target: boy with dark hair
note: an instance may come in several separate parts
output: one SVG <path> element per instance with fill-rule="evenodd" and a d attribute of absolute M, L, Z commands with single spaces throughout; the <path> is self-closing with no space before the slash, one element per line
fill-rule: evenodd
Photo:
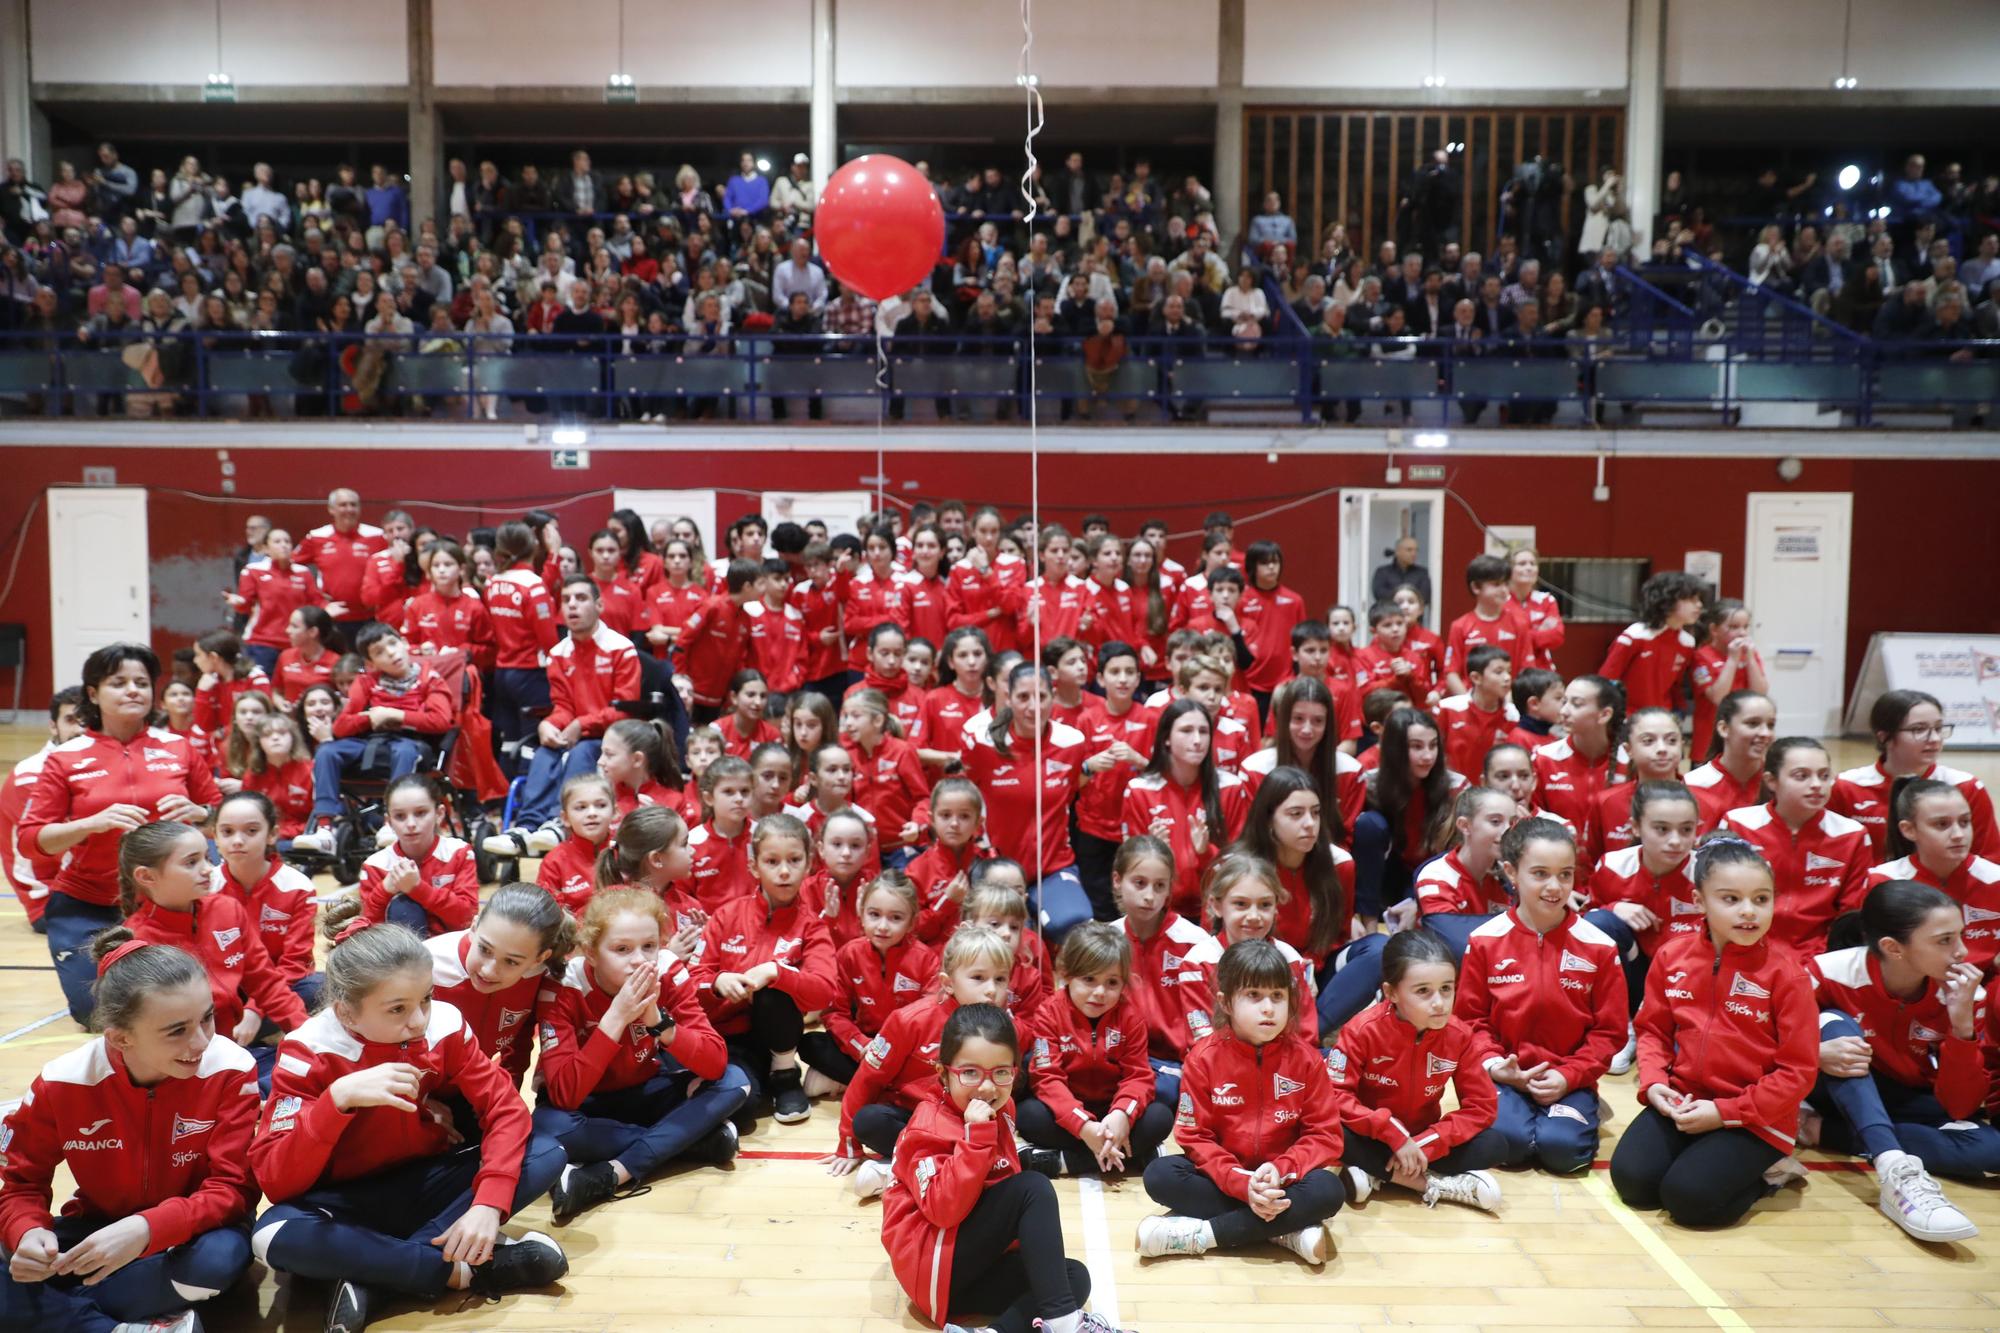
<path fill-rule="evenodd" d="M 685 622 L 676 648 L 679 670 L 690 678 L 695 702 L 690 720 L 697 726 L 709 724 L 719 717 L 731 676 L 750 663 L 748 603 L 758 595 L 757 588 L 763 576 L 761 564 L 745 558 L 731 559 L 724 573 L 724 591 L 710 596 Z"/>
<path fill-rule="evenodd" d="M 1473 648 L 1465 661 L 1469 691 L 1442 699 L 1435 708 L 1448 768 L 1471 779 L 1481 774 L 1487 750 L 1506 737 L 1519 717 L 1508 696 L 1512 681 L 1512 662 L 1505 650 L 1493 644 Z"/>
<path fill-rule="evenodd" d="M 1559 722 L 1564 694 L 1564 682 L 1556 672 L 1540 668 L 1531 668 L 1516 673 L 1511 689 L 1511 697 L 1518 720 L 1506 739 L 1526 747 L 1531 755 L 1538 746 L 1546 743 L 1552 738 L 1553 728 Z"/>
<path fill-rule="evenodd" d="M 1508 590 L 1509 569 L 1507 563 L 1497 556 L 1481 555 L 1468 562 L 1465 581 L 1476 602 L 1472 610 L 1454 620 L 1446 637 L 1443 666 L 1446 692 L 1453 695 L 1466 693 L 1467 656 L 1474 647 L 1490 645 L 1505 649 L 1514 670 L 1525 666 L 1531 639 Z"/>

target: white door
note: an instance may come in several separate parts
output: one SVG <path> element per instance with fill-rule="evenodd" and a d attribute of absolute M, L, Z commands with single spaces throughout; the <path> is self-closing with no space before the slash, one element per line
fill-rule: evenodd
<path fill-rule="evenodd" d="M 53 679 L 58 688 L 79 682 L 83 661 L 91 652 L 115 642 L 150 642 L 149 556 L 146 493 L 143 488 L 53 488 L 49 493 L 49 529 L 51 600 L 50 647 Z"/>
<path fill-rule="evenodd" d="M 655 522 L 663 519 L 670 521 L 683 516 L 692 518 L 700 534 L 709 560 L 727 559 L 728 551 L 718 552 L 717 492 L 713 490 L 662 490 L 617 488 L 613 491 L 612 509 L 630 508 L 635 511 L 650 530 Z M 588 538 L 588 532 L 566 535 L 572 542 Z M 733 522 L 741 514 L 731 514 L 729 521 Z"/>
<path fill-rule="evenodd" d="M 1354 609 L 1357 622 L 1356 645 L 1368 641 L 1367 615 L 1372 599 L 1370 584 L 1375 569 L 1391 560 L 1393 548 L 1402 536 L 1414 536 L 1419 544 L 1418 562 L 1431 573 L 1433 599 L 1426 611 L 1426 625 L 1438 629 L 1437 595 L 1446 582 L 1439 577 L 1438 561 L 1443 539 L 1443 492 L 1435 490 L 1363 488 L 1342 490 L 1339 541 L 1339 587 L 1341 601 Z"/>
<path fill-rule="evenodd" d="M 1852 493 L 1751 493 L 1747 497 L 1745 600 L 1751 612 L 1753 640 L 1767 667 L 1780 735 L 1836 735 L 1844 687 L 1852 507 Z"/>

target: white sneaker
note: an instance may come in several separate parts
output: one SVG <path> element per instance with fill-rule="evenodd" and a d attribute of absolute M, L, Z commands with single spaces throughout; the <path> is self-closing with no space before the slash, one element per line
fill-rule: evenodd
<path fill-rule="evenodd" d="M 1976 1237 L 1980 1231 L 1962 1211 L 1950 1204 L 1920 1158 L 1900 1150 L 1880 1155 L 1874 1160 L 1879 1182 L 1879 1209 L 1912 1237 L 1925 1242 L 1961 1241 Z"/>
<path fill-rule="evenodd" d="M 1501 1199 L 1501 1188 L 1490 1172 L 1473 1171 L 1455 1175 L 1430 1175 L 1422 1197 L 1425 1205 L 1433 1208 L 1442 1200 L 1466 1205 L 1490 1212 L 1496 1211 Z"/>
<path fill-rule="evenodd" d="M 330 821 L 304 832 L 292 839 L 292 849 L 331 857 L 335 852 L 335 829 Z"/>
<path fill-rule="evenodd" d="M 1322 1266 L 1333 1251 L 1332 1239 L 1322 1224 L 1314 1224 L 1297 1231 L 1276 1237 L 1274 1242 L 1289 1249 L 1314 1267 Z"/>
<path fill-rule="evenodd" d="M 1808 1103 L 1802 1103 L 1799 1110 L 1798 1132 L 1796 1137 L 1798 1145 L 1802 1147 L 1817 1147 L 1823 1132 L 1824 1117 Z"/>
<path fill-rule="evenodd" d="M 876 1159 L 867 1159 L 850 1175 L 850 1188 L 856 1197 L 864 1200 L 876 1197 L 883 1193 L 892 1178 L 892 1171 L 888 1162 Z"/>
<path fill-rule="evenodd" d="M 1198 1255 L 1204 1253 L 1212 1242 L 1205 1239 L 1209 1224 L 1200 1219 L 1174 1215 L 1152 1215 L 1140 1219 L 1135 1236 L 1135 1247 L 1140 1257 L 1153 1258 L 1177 1255 Z"/>
<path fill-rule="evenodd" d="M 481 848 L 489 855 L 517 860 L 528 853 L 528 836 L 525 830 L 516 828 L 487 836 L 482 841 Z"/>
<path fill-rule="evenodd" d="M 546 824 L 527 834 L 526 843 L 530 855 L 545 856 L 556 849 L 562 839 L 561 829 L 553 824 Z"/>
<path fill-rule="evenodd" d="M 844 1089 L 844 1085 L 815 1069 L 808 1068 L 803 1079 L 803 1090 L 808 1098 L 816 1099 L 841 1093 Z"/>
<path fill-rule="evenodd" d="M 1774 1163 L 1764 1174 L 1763 1179 L 1768 1189 L 1774 1192 L 1794 1183 L 1802 1184 L 1809 1178 L 1807 1168 L 1794 1156 L 1786 1156 Z"/>
<path fill-rule="evenodd" d="M 1622 1075 L 1630 1072 L 1636 1064 L 1637 1048 L 1636 1031 L 1628 1026 L 1628 1037 L 1626 1043 L 1612 1058 L 1608 1067 L 1611 1074 Z"/>
<path fill-rule="evenodd" d="M 1370 1198 L 1375 1186 L 1374 1179 L 1359 1166 L 1347 1165 L 1343 1172 L 1349 1195 L 1349 1203 L 1354 1204 L 1364 1203 Z"/>
<path fill-rule="evenodd" d="M 392 845 L 396 840 L 396 835 L 393 829 L 386 824 L 375 834 L 375 843 L 378 850 L 385 849 Z"/>
<path fill-rule="evenodd" d="M 190 1309 L 149 1320 L 117 1323 L 112 1333 L 202 1333 L 202 1325 L 194 1310 Z"/>

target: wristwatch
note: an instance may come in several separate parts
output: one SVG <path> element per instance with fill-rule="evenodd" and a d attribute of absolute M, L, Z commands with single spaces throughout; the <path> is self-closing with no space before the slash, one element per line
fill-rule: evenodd
<path fill-rule="evenodd" d="M 647 1027 L 647 1032 L 657 1040 L 666 1031 L 675 1026 L 675 1021 L 671 1015 L 663 1015 L 661 1022 Z"/>

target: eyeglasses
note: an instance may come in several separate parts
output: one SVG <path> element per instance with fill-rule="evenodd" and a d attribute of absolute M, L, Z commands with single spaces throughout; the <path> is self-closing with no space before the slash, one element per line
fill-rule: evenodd
<path fill-rule="evenodd" d="M 1955 730 L 1955 724 L 1941 723 L 1900 728 L 1898 733 L 1918 740 L 1941 739 L 1949 739 Z"/>
<path fill-rule="evenodd" d="M 1018 1070 L 1012 1066 L 990 1069 L 973 1066 L 952 1066 L 950 1070 L 961 1086 L 976 1088 L 989 1079 L 997 1087 L 1009 1087 L 1015 1082 Z"/>

